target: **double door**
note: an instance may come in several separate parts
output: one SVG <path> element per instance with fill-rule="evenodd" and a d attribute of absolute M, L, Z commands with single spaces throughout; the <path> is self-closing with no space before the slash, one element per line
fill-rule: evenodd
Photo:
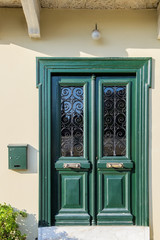
<path fill-rule="evenodd" d="M 52 77 L 51 90 L 52 102 L 51 107 L 52 111 L 51 118 L 51 157 L 52 155 L 51 164 L 52 168 L 51 175 L 51 186 L 52 190 L 51 198 L 52 224 L 57 225 L 123 225 L 134 224 L 135 210 L 135 169 L 134 165 L 136 153 L 135 145 L 136 129 L 135 125 L 136 107 L 136 84 L 135 77 L 121 76 L 103 76 L 93 75 L 75 76 L 56 76 Z"/>

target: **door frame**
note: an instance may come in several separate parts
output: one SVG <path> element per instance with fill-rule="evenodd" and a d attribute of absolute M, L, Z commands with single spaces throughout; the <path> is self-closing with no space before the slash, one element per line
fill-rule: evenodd
<path fill-rule="evenodd" d="M 137 218 L 136 219 L 135 225 L 140 226 L 149 226 L 149 177 L 148 168 L 149 146 L 149 89 L 151 86 L 152 58 L 55 58 L 39 57 L 37 60 L 37 80 L 36 85 L 39 90 L 39 225 L 40 227 L 52 225 L 51 214 L 51 76 L 55 74 L 83 74 L 87 73 L 94 74 L 134 74 L 139 84 L 139 87 L 136 92 L 139 96 L 139 102 L 137 106 L 139 106 L 136 117 L 137 121 L 136 123 L 138 130 L 136 142 L 137 155 L 136 162 L 137 167 L 136 184 L 138 189 L 134 197 L 135 198 L 136 214 Z"/>

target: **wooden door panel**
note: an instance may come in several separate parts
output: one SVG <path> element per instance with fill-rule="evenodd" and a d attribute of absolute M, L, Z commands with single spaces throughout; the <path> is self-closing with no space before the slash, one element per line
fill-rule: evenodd
<path fill-rule="evenodd" d="M 102 197 L 103 195 L 104 201 L 104 208 L 111 209 L 113 209 L 118 208 L 118 209 L 126 207 L 125 206 L 125 196 L 124 192 L 125 192 L 124 180 L 124 176 L 119 174 L 119 175 L 111 173 L 107 173 L 109 174 L 105 174 L 104 177 L 103 182 L 104 180 L 104 187 Z"/>
<path fill-rule="evenodd" d="M 69 225 L 77 225 L 89 225 L 90 223 L 90 217 L 88 213 L 88 172 L 77 172 L 68 170 L 64 171 L 59 171 L 58 184 L 58 196 L 59 208 L 58 213 L 55 218 L 56 220 L 55 224 L 58 225 L 64 225 L 62 224 Z"/>
<path fill-rule="evenodd" d="M 99 77 L 97 80 L 97 94 L 98 98 L 97 115 L 98 122 L 97 133 L 98 137 L 97 154 L 98 157 L 97 166 L 98 205 L 97 220 L 97 225 L 115 225 L 124 224 L 128 225 L 133 224 L 133 218 L 130 205 L 131 205 L 131 177 L 134 166 L 133 155 L 131 151 L 131 143 L 133 138 L 132 131 L 132 123 L 131 118 L 135 116 L 131 116 L 132 102 L 132 93 L 134 86 L 133 82 L 134 78 L 122 77 Z"/>
<path fill-rule="evenodd" d="M 115 225 L 116 224 L 133 224 L 132 219 L 133 218 L 131 213 L 130 206 L 130 172 L 128 171 L 109 171 L 105 170 L 107 171 L 99 171 L 98 182 L 98 186 L 99 190 L 98 195 L 99 196 L 98 201 L 98 208 L 97 223 L 98 225 L 113 224 L 113 220 Z"/>
<path fill-rule="evenodd" d="M 67 176 L 63 175 L 61 184 L 62 184 L 61 188 L 62 204 L 62 209 L 82 208 L 83 204 L 82 203 L 82 195 L 79 193 L 81 192 L 83 188 L 82 183 L 82 177 L 80 176 L 73 176 L 71 175 Z"/>
<path fill-rule="evenodd" d="M 90 218 L 88 205 L 89 197 L 89 191 L 88 187 L 89 177 L 89 172 L 91 165 L 88 154 L 89 150 L 88 133 L 88 124 L 89 118 L 88 114 L 90 81 L 90 77 L 72 76 L 62 76 L 60 77 L 53 77 L 53 98 L 52 102 L 53 108 L 53 123 L 55 123 L 52 133 L 52 139 L 54 146 L 53 154 L 54 168 L 57 178 L 54 179 L 54 186 L 57 187 L 57 205 L 55 208 L 55 225 L 90 225 Z"/>

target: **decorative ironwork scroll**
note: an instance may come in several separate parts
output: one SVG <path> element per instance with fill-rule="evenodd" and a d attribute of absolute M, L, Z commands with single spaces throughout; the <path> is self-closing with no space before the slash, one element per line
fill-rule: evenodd
<path fill-rule="evenodd" d="M 70 157 L 78 157 L 83 156 L 83 87 L 81 86 L 62 86 L 61 89 L 61 156 Z"/>
<path fill-rule="evenodd" d="M 104 130 L 103 137 L 103 155 L 106 156 L 125 156 L 126 154 L 126 87 L 124 86 L 104 86 L 103 88 L 104 100 L 104 121 L 103 132 Z"/>

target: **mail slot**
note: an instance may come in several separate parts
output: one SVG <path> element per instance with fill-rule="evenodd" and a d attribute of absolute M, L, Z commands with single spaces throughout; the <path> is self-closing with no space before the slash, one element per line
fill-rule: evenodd
<path fill-rule="evenodd" d="M 27 169 L 27 144 L 23 145 L 10 145 L 12 144 L 8 145 L 8 157 L 9 169 L 17 169 L 15 170 Z"/>

